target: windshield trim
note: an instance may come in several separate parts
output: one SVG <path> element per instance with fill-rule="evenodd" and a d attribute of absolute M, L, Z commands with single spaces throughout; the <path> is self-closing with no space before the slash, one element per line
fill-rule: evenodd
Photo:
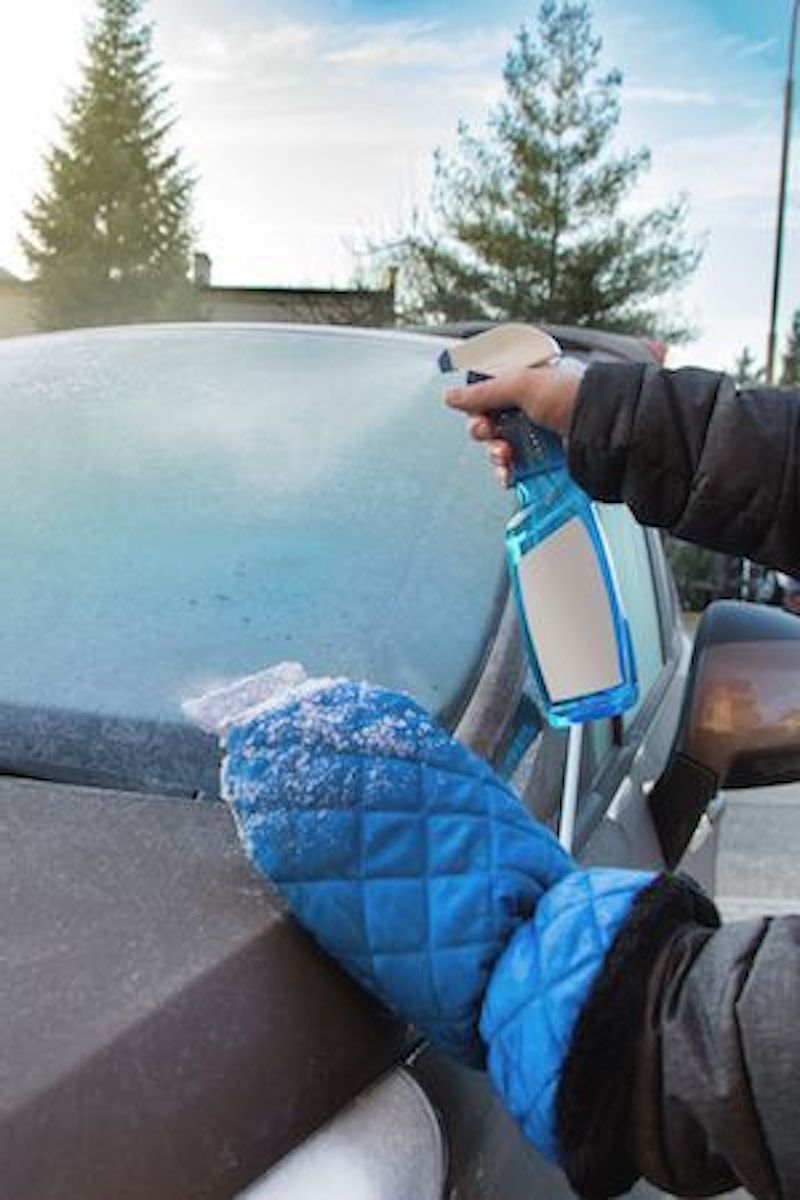
<path fill-rule="evenodd" d="M 0 340 L 0 354 L 13 347 L 30 346 L 45 342 L 49 343 L 79 341 L 89 335 L 94 340 L 111 340 L 122 336 L 127 340 L 193 332 L 202 333 L 211 337 L 226 333 L 248 334 L 262 336 L 267 332 L 307 338 L 365 341 L 384 340 L 396 344 L 398 339 L 422 346 L 446 348 L 455 339 L 433 332 L 429 334 L 401 327 L 362 327 L 282 322 L 250 322 L 196 321 L 192 322 L 162 322 L 101 326 L 90 326 L 7 337 Z"/>
<path fill-rule="evenodd" d="M 95 713 L 0 703 L 0 726 L 4 732 L 0 775 L 57 783 L 212 800 L 219 799 L 219 774 L 221 751 L 217 738 L 188 723 L 105 715 Z"/>

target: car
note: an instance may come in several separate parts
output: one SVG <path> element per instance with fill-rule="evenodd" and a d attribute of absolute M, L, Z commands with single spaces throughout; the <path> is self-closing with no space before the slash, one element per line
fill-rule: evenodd
<path fill-rule="evenodd" d="M 1 1148 L 5 1194 L 17 1200 L 328 1196 L 489 1198 L 569 1196 L 565 1181 L 526 1144 L 479 1072 L 448 1062 L 361 992 L 305 935 L 246 861 L 218 789 L 220 746 L 183 716 L 182 702 L 215 685 L 281 661 L 299 660 L 313 674 L 345 674 L 409 692 L 494 766 L 538 818 L 556 827 L 568 736 L 540 719 L 508 591 L 502 533 L 511 508 L 456 415 L 442 407 L 436 360 L 454 334 L 316 327 L 195 324 L 98 329 L 16 338 L 0 343 L 0 537 L 5 563 L 0 584 L 0 810 L 3 822 L 4 968 L 0 985 L 3 1049 Z M 584 862 L 655 867 L 672 858 L 712 892 L 720 813 L 715 787 L 693 787 L 679 737 L 701 684 L 658 533 L 638 526 L 622 506 L 598 506 L 630 622 L 639 673 L 640 700 L 626 716 L 596 722 L 584 738 L 574 850 Z M 657 361 L 655 350 L 637 339 L 555 328 L 566 351 L 585 360 Z"/>

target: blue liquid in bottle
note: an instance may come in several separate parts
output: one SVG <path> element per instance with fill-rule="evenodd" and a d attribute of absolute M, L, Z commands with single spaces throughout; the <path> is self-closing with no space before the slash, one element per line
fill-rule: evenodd
<path fill-rule="evenodd" d="M 620 714 L 635 703 L 638 693 L 630 633 L 604 538 L 588 497 L 568 475 L 562 443 L 557 435 L 532 425 L 521 412 L 512 409 L 499 415 L 500 434 L 511 444 L 514 465 L 513 480 L 520 507 L 506 528 L 506 548 L 513 592 L 539 702 L 550 725 L 562 727 Z M 469 382 L 481 377 L 470 372 Z"/>

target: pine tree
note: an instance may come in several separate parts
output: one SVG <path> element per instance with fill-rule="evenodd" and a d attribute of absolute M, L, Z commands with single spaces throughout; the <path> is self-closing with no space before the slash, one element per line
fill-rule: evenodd
<path fill-rule="evenodd" d="M 700 250 L 685 239 L 686 204 L 683 198 L 634 218 L 622 216 L 621 207 L 650 161 L 647 150 L 613 156 L 608 146 L 619 119 L 621 75 L 616 71 L 597 76 L 602 40 L 593 33 L 588 4 L 571 0 L 543 0 L 536 35 L 523 25 L 505 61 L 505 99 L 489 117 L 487 135 L 480 139 L 462 123 L 456 155 L 437 153 L 432 208 L 435 220 L 427 227 L 416 217 L 408 234 L 379 252 L 400 265 L 407 315 L 420 319 L 504 318 L 572 323 L 677 338 L 687 335 L 677 322 L 661 318 L 652 303 L 682 284 L 699 264 Z"/>
<path fill-rule="evenodd" d="M 188 280 L 193 180 L 181 163 L 180 152 L 169 145 L 173 124 L 169 114 L 168 89 L 158 83 L 159 68 L 152 55 L 152 27 L 141 19 L 142 0 L 99 0 L 99 17 L 89 31 L 86 61 L 80 86 L 70 98 L 68 112 L 62 123 L 62 144 L 51 148 L 46 160 L 47 183 L 25 215 L 29 233 L 21 241 L 37 285 L 40 324 L 44 328 L 104 324 L 192 315 L 195 293 Z"/>
<path fill-rule="evenodd" d="M 783 386 L 792 387 L 800 387 L 800 308 L 795 311 L 783 358 L 781 378 L 780 382 Z"/>

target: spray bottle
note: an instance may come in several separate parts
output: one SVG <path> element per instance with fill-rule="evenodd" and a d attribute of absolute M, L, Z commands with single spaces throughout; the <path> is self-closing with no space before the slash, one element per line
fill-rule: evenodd
<path fill-rule="evenodd" d="M 578 726 L 590 720 L 621 714 L 635 703 L 638 693 L 630 633 L 606 543 L 589 498 L 568 475 L 562 440 L 554 433 L 532 424 L 518 409 L 507 409 L 498 415 L 499 433 L 511 445 L 518 509 L 506 528 L 507 557 L 517 610 L 542 711 L 552 726 Z M 468 384 L 512 368 L 542 366 L 562 355 L 558 342 L 534 326 L 508 323 L 461 342 L 440 355 L 441 371 L 466 371 Z"/>

